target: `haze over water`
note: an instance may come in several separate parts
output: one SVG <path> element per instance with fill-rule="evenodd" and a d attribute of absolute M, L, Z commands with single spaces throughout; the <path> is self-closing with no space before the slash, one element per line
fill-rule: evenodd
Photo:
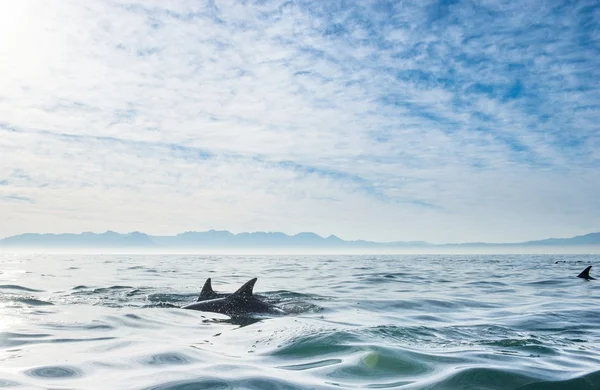
<path fill-rule="evenodd" d="M 597 389 L 600 385 L 600 324 L 598 281 L 585 281 L 575 276 L 588 265 L 597 264 L 597 255 L 524 255 L 282 256 L 116 255 L 18 255 L 0 256 L 0 386 L 21 388 L 202 389 L 248 388 L 253 389 L 331 389 L 348 388 L 472 389 Z M 210 277 L 217 292 L 231 292 L 255 275 L 258 279 L 254 292 L 291 313 L 282 317 L 264 317 L 253 323 L 227 322 L 227 316 L 178 309 L 195 300 L 206 278 Z"/>

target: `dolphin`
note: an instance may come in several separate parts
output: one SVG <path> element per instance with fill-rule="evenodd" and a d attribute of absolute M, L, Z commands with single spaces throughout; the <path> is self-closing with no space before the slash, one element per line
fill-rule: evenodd
<path fill-rule="evenodd" d="M 202 292 L 197 302 L 181 307 L 184 309 L 218 313 L 233 316 L 241 316 L 255 313 L 284 314 L 282 310 L 259 299 L 253 295 L 253 288 L 258 278 L 253 278 L 247 282 L 235 292 L 226 296 L 203 300 L 199 300 L 202 298 Z M 202 290 L 206 290 L 205 296 L 209 296 L 209 291 L 206 284 L 210 284 L 209 279 Z M 212 291 L 212 286 L 209 290 Z"/>
<path fill-rule="evenodd" d="M 593 266 L 588 266 L 585 270 L 580 273 L 577 277 L 582 278 L 588 280 L 596 280 L 596 279 L 590 276 L 589 273 L 592 267 Z"/>

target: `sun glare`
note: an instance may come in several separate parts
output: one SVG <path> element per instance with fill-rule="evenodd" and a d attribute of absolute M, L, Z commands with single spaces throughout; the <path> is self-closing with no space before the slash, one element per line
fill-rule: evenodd
<path fill-rule="evenodd" d="M 53 10 L 44 3 L 37 3 L 27 0 L 7 1 L 0 1 L 0 86 L 8 86 L 11 81 L 25 77 L 30 77 L 40 73 L 44 68 L 46 54 L 54 52 L 56 48 L 50 35 L 52 15 L 48 11 Z"/>
<path fill-rule="evenodd" d="M 2 1 L 0 4 L 0 47 L 2 50 L 2 58 L 5 59 L 4 55 L 6 54 L 5 50 L 14 50 L 20 46 L 23 40 L 27 40 L 31 26 L 32 21 L 30 17 L 33 14 L 32 9 L 31 2 L 27 1 Z"/>

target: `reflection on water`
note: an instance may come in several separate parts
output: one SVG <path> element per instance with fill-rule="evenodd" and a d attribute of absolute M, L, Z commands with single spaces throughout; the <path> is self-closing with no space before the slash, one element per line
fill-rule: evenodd
<path fill-rule="evenodd" d="M 576 277 L 585 266 L 597 264 L 598 256 L 271 256 L 63 256 L 0 256 L 0 387 L 49 388 L 192 389 L 306 389 L 372 388 L 435 389 L 475 388 L 498 389 L 600 389 L 600 281 L 585 281 Z M 230 318 L 224 315 L 179 309 L 195 300 L 209 275 L 217 292 L 232 292 L 251 277 L 259 277 L 254 291 L 286 312 L 285 316 L 256 315 Z"/>

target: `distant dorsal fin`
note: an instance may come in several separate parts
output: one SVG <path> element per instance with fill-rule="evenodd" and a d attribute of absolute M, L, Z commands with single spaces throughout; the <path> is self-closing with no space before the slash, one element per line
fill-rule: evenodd
<path fill-rule="evenodd" d="M 590 269 L 591 271 L 592 266 L 588 266 L 585 270 L 581 272 L 578 276 L 580 278 L 595 280 L 595 278 L 594 278 L 589 275 Z"/>
<path fill-rule="evenodd" d="M 253 295 L 253 288 L 257 280 L 257 278 L 253 278 L 247 282 L 235 292 L 231 295 L 233 296 L 242 297 L 249 297 Z"/>
<path fill-rule="evenodd" d="M 199 303 L 199 301 L 213 299 L 216 295 L 216 294 L 212 288 L 211 282 L 211 278 L 208 278 L 205 283 L 197 300 Z"/>

